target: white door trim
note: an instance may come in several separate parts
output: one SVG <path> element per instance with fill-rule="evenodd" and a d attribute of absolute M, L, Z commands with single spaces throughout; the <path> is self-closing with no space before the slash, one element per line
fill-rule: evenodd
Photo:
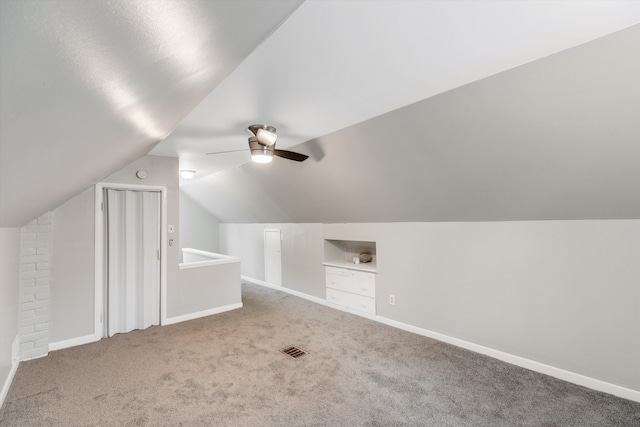
<path fill-rule="evenodd" d="M 94 224 L 95 234 L 95 244 L 94 309 L 94 339 L 99 340 L 103 337 L 104 307 L 104 294 L 105 290 L 104 275 L 105 268 L 104 263 L 104 189 L 148 191 L 161 192 L 160 267 L 160 325 L 166 324 L 167 318 L 166 284 L 167 270 L 166 253 L 167 231 L 167 187 L 161 186 L 153 186 L 113 183 L 97 183 L 95 187 L 95 220 Z"/>

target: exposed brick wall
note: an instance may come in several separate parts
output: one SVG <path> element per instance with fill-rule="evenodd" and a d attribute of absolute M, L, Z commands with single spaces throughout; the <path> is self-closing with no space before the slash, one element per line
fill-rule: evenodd
<path fill-rule="evenodd" d="M 51 211 L 22 227 L 21 277 L 20 284 L 19 313 L 20 321 L 20 359 L 25 360 L 48 354 L 49 334 L 49 306 L 50 268 L 52 244 L 52 236 Z"/>

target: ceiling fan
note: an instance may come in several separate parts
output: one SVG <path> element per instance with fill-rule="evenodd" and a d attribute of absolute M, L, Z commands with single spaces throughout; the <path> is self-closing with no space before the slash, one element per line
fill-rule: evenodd
<path fill-rule="evenodd" d="M 306 160 L 309 156 L 303 154 L 285 150 L 280 150 L 275 148 L 276 138 L 277 140 L 276 128 L 269 125 L 255 124 L 248 127 L 248 130 L 254 135 L 249 137 L 248 142 L 252 160 L 257 163 L 268 163 L 272 161 L 274 155 L 283 158 L 300 162 Z M 243 150 L 231 150 L 229 151 L 207 153 L 207 155 L 218 154 L 232 152 L 245 151 Z"/>

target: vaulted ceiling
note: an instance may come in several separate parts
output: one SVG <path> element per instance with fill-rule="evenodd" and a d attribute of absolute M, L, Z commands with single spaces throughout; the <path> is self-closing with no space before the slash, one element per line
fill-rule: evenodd
<path fill-rule="evenodd" d="M 5 1 L 0 2 L 0 226 L 20 226 L 144 154 L 180 156 L 181 167 L 198 171 L 194 180 L 182 183 L 182 189 L 224 222 L 321 222 L 640 218 L 640 199 L 640 2 L 616 1 L 505 2 L 501 1 L 349 1 L 345 2 L 295 1 Z M 291 147 L 312 157 L 302 164 L 279 159 L 268 165 L 250 164 L 248 152 L 209 155 L 205 153 L 246 148 L 246 125 L 264 122 L 278 127 L 278 148 Z"/>
<path fill-rule="evenodd" d="M 426 99 L 293 147 L 297 151 L 311 156 L 306 162 L 299 163 L 277 158 L 270 164 L 251 163 L 210 175 L 185 185 L 181 188 L 224 222 L 358 222 L 619 219 L 640 218 L 640 25 Z"/>
<path fill-rule="evenodd" d="M 169 134 L 178 123 L 219 84 L 299 6 L 300 1 L 223 1 L 53 0 L 47 1 L 1 0 L 0 9 L 0 226 L 19 226 L 54 208 L 81 191 L 144 155 Z"/>

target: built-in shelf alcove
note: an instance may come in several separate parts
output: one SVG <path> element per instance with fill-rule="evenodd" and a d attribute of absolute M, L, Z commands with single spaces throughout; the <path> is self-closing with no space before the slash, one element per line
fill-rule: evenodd
<path fill-rule="evenodd" d="M 324 260 L 323 264 L 327 266 L 332 266 L 370 272 L 377 272 L 377 265 L 376 242 L 366 241 L 336 240 L 330 239 L 324 239 Z M 372 255 L 372 261 L 368 263 L 353 264 L 353 258 L 359 256 L 363 251 Z"/>

